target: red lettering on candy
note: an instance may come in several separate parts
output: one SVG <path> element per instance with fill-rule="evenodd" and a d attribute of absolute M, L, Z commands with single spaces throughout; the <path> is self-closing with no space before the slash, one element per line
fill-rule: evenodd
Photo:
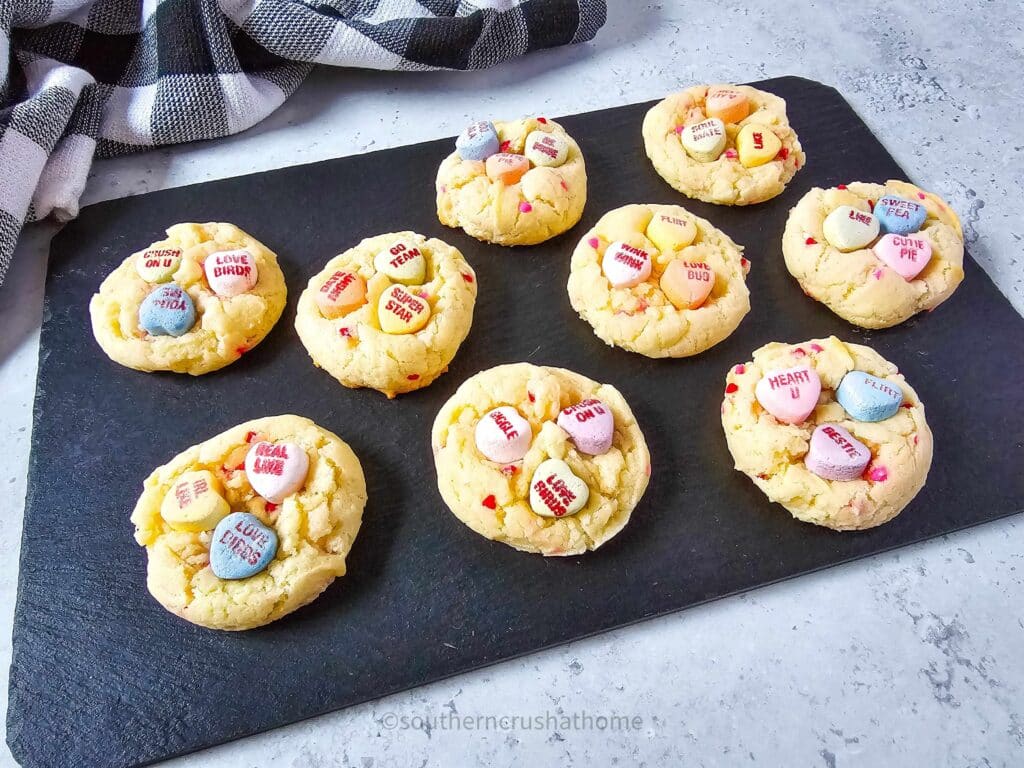
<path fill-rule="evenodd" d="M 535 141 L 531 148 L 553 159 L 557 159 L 558 155 L 557 149 L 553 146 L 554 140 L 549 137 L 546 137 L 540 140 Z"/>
<path fill-rule="evenodd" d="M 848 441 L 833 428 L 825 425 L 821 430 L 845 453 L 852 458 L 859 458 L 859 452 L 855 445 Z"/>
<path fill-rule="evenodd" d="M 571 491 L 563 480 L 552 474 L 545 478 L 537 480 L 533 487 L 538 496 L 547 508 L 557 517 L 562 517 L 567 513 L 568 507 L 576 498 L 576 494 Z"/>
<path fill-rule="evenodd" d="M 393 314 L 404 322 L 408 323 L 412 321 L 414 312 L 418 314 L 424 311 L 426 306 L 419 298 L 396 286 L 392 291 L 389 298 L 384 307 L 385 311 L 391 312 Z"/>
<path fill-rule="evenodd" d="M 259 456 L 283 458 L 288 458 L 288 454 L 286 446 L 273 443 L 263 442 L 256 447 L 256 455 Z"/>
<path fill-rule="evenodd" d="M 253 463 L 253 472 L 256 474 L 263 474 L 279 476 L 283 475 L 284 465 L 283 460 L 277 459 L 265 459 L 257 458 Z"/>
<path fill-rule="evenodd" d="M 249 275 L 251 271 L 251 267 L 244 265 L 238 265 L 216 266 L 215 264 L 213 272 L 213 277 L 218 277 L 226 275 L 234 275 L 243 277 Z"/>
<path fill-rule="evenodd" d="M 848 215 L 849 219 L 857 222 L 866 226 L 870 226 L 872 220 L 870 215 L 862 212 L 855 209 L 851 209 Z"/>
<path fill-rule="evenodd" d="M 320 287 L 320 292 L 326 294 L 330 300 L 336 301 L 342 292 L 352 284 L 356 279 L 356 275 L 350 272 L 342 271 L 337 271 Z"/>
<path fill-rule="evenodd" d="M 494 410 L 488 414 L 491 419 L 509 442 L 519 437 L 519 433 L 508 419 L 498 410 Z"/>
<path fill-rule="evenodd" d="M 403 244 L 399 244 L 391 249 L 390 253 L 397 257 L 388 261 L 392 267 L 397 267 L 421 255 L 418 248 L 407 250 Z"/>
<path fill-rule="evenodd" d="M 810 382 L 810 378 L 809 373 L 805 370 L 786 372 L 774 375 L 768 379 L 770 388 L 773 390 L 792 385 L 797 385 Z M 798 398 L 798 395 L 793 396 Z"/>
<path fill-rule="evenodd" d="M 582 401 L 575 405 L 563 409 L 563 413 L 568 416 L 573 416 L 578 422 L 582 423 L 596 417 L 607 413 L 607 412 L 602 402 L 596 399 L 593 398 Z"/>

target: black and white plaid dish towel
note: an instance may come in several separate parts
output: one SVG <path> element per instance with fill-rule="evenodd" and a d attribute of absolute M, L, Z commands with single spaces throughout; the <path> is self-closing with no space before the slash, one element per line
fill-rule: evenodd
<path fill-rule="evenodd" d="M 591 40 L 606 19 L 605 0 L 181 0 L 0 0 L 0 62 L 2 81 L 0 133 L 0 283 L 5 275 L 22 223 L 52 216 L 64 222 L 76 216 L 92 159 L 162 145 L 225 136 L 246 129 L 270 114 L 294 91 L 315 64 L 395 70 L 480 69 L 538 49 Z"/>

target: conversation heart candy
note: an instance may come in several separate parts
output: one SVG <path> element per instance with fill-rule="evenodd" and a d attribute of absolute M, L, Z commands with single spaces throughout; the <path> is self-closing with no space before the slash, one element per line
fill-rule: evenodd
<path fill-rule="evenodd" d="M 868 246 L 879 234 L 879 225 L 877 220 L 871 213 L 860 210 L 848 205 L 841 205 L 834 210 L 825 218 L 823 226 L 823 234 L 826 239 L 833 247 L 842 252 L 851 252 Z"/>
<path fill-rule="evenodd" d="M 772 370 L 765 373 L 755 386 L 755 395 L 759 403 L 780 422 L 791 424 L 801 424 L 815 409 L 821 389 L 820 379 L 816 371 L 808 366 L 799 366 L 790 368 Z"/>
<path fill-rule="evenodd" d="M 564 461 L 557 459 L 547 459 L 538 466 L 532 477 L 530 485 L 530 506 L 535 513 L 542 516 L 559 518 L 577 513 L 584 507 L 589 497 L 589 489 L 585 482 L 573 473 L 571 469 Z"/>
<path fill-rule="evenodd" d="M 199 532 L 213 529 L 230 511 L 230 506 L 220 493 L 220 485 L 212 473 L 206 470 L 184 472 L 174 483 L 162 501 L 160 513 L 165 522 L 175 530 L 194 532 Z"/>
<path fill-rule="evenodd" d="M 135 263 L 136 269 L 141 278 L 147 282 L 156 283 L 162 283 L 170 280 L 180 265 L 182 257 L 181 250 L 170 248 L 150 249 L 138 254 Z"/>
<path fill-rule="evenodd" d="M 527 135 L 524 151 L 525 157 L 536 166 L 556 167 L 565 163 L 569 147 L 568 143 L 562 136 L 542 131 L 534 131 Z"/>
<path fill-rule="evenodd" d="M 475 442 L 478 449 L 489 460 L 505 464 L 518 461 L 523 458 L 529 449 L 532 438 L 532 431 L 530 425 L 513 406 L 504 406 L 490 410 L 478 420 L 475 430 Z"/>
<path fill-rule="evenodd" d="M 305 482 L 309 468 L 309 459 L 305 450 L 294 442 L 277 442 L 259 441 L 252 445 L 245 458 L 245 469 L 246 475 L 254 491 L 266 500 L 276 504 L 282 503 L 286 497 L 301 489 Z"/>
<path fill-rule="evenodd" d="M 556 422 L 568 435 L 579 452 L 591 455 L 601 455 L 607 453 L 613 443 L 614 429 L 614 419 L 611 409 L 599 399 L 589 398 L 560 411 Z"/>
<path fill-rule="evenodd" d="M 715 283 L 715 273 L 705 262 L 689 262 L 682 259 L 673 259 L 667 266 L 661 277 L 660 286 L 668 299 L 677 309 L 696 309 L 704 304 Z"/>
<path fill-rule="evenodd" d="M 904 398 L 903 391 L 898 385 L 861 371 L 851 371 L 845 375 L 836 391 L 836 399 L 851 417 L 861 422 L 878 422 L 889 418 L 897 413 Z"/>
<path fill-rule="evenodd" d="M 482 161 L 499 151 L 499 139 L 494 125 L 488 121 L 479 121 L 469 125 L 456 139 L 456 150 L 460 157 L 466 160 Z"/>
<path fill-rule="evenodd" d="M 710 88 L 707 92 L 705 100 L 705 111 L 708 116 L 718 118 L 725 123 L 737 123 L 748 117 L 750 110 L 750 105 L 746 95 L 734 88 L 722 86 Z"/>
<path fill-rule="evenodd" d="M 485 166 L 487 176 L 493 180 L 498 181 L 508 186 L 515 185 L 530 168 L 530 163 L 525 156 L 509 153 L 498 153 L 487 158 Z"/>
<path fill-rule="evenodd" d="M 602 270 L 613 287 L 633 287 L 640 284 L 651 275 L 652 267 L 652 261 L 649 253 L 642 249 L 631 246 L 622 241 L 616 241 L 607 247 L 602 258 Z"/>
<path fill-rule="evenodd" d="M 894 195 L 885 195 L 876 202 L 873 212 L 878 220 L 882 232 L 903 235 L 907 235 L 919 232 L 927 217 L 927 209 L 919 203 Z"/>
<path fill-rule="evenodd" d="M 855 438 L 843 427 L 833 424 L 823 424 L 816 427 L 811 437 L 808 451 L 805 457 L 805 464 L 810 471 L 824 479 L 844 481 L 855 480 L 861 476 L 871 459 L 871 452 L 867 447 Z"/>
<path fill-rule="evenodd" d="M 333 319 L 346 315 L 363 305 L 366 301 L 366 284 L 362 277 L 352 271 L 338 270 L 327 278 L 315 295 L 315 300 L 323 316 L 329 319 Z"/>
<path fill-rule="evenodd" d="M 745 167 L 749 168 L 761 166 L 773 160 L 778 154 L 782 147 L 782 142 L 770 127 L 753 124 L 748 124 L 741 129 L 736 139 L 736 147 L 740 163 Z"/>
<path fill-rule="evenodd" d="M 414 333 L 422 329 L 427 323 L 431 315 L 431 309 L 427 300 L 410 292 L 402 284 L 393 284 L 382 293 L 378 301 L 378 317 L 381 329 L 385 333 L 396 335 Z"/>
<path fill-rule="evenodd" d="M 913 280 L 924 268 L 929 262 L 932 256 L 932 246 L 926 238 L 893 234 L 885 234 L 873 247 L 873 252 L 878 258 L 906 280 Z"/>
<path fill-rule="evenodd" d="M 215 252 L 206 257 L 204 269 L 208 283 L 213 291 L 220 296 L 232 297 L 251 290 L 258 282 L 258 272 L 254 257 L 248 250 L 241 249 Z"/>
<path fill-rule="evenodd" d="M 210 545 L 210 567 L 214 574 L 221 579 L 235 580 L 247 578 L 263 571 L 274 558 L 278 545 L 278 538 L 275 531 L 261 522 L 255 515 L 245 512 L 235 512 L 223 518 L 215 528 Z"/>
<path fill-rule="evenodd" d="M 719 118 L 711 118 L 684 126 L 680 136 L 682 146 L 688 155 L 699 162 L 710 162 L 716 160 L 725 148 L 727 139 L 724 123 Z"/>
<path fill-rule="evenodd" d="M 407 285 L 417 285 L 422 284 L 426 271 L 426 261 L 419 247 L 413 242 L 399 240 L 387 248 L 379 252 L 374 259 L 374 266 L 377 271 L 384 274 L 392 280 Z"/>
<path fill-rule="evenodd" d="M 139 310 L 139 324 L 145 331 L 154 336 L 165 335 L 180 337 L 192 328 L 196 320 L 196 310 L 192 299 L 176 282 L 156 287 L 143 301 Z"/>
<path fill-rule="evenodd" d="M 659 213 L 653 216 L 646 229 L 646 235 L 657 247 L 661 252 L 669 252 L 687 247 L 693 243 L 697 234 L 697 228 L 692 220 L 669 214 Z"/>

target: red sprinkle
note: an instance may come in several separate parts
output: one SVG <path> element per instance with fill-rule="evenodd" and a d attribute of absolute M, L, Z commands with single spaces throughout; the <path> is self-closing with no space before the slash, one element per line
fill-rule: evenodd
<path fill-rule="evenodd" d="M 739 364 L 735 366 L 734 371 L 736 374 L 741 375 L 745 373 L 745 364 Z"/>
<path fill-rule="evenodd" d="M 841 184 L 837 186 L 838 191 L 839 190 L 846 190 L 848 189 L 847 185 L 843 184 Z"/>
<path fill-rule="evenodd" d="M 502 473 L 508 475 L 515 475 L 519 470 L 518 466 L 512 465 L 507 465 L 501 469 Z"/>
<path fill-rule="evenodd" d="M 796 347 L 792 352 L 795 356 L 801 357 L 806 356 L 806 351 L 801 347 Z"/>
<path fill-rule="evenodd" d="M 418 380 L 420 377 L 420 375 L 414 373 L 412 374 L 407 375 L 407 380 L 414 381 Z"/>
<path fill-rule="evenodd" d="M 244 346 L 243 346 L 236 348 L 236 353 L 240 356 L 241 356 L 247 352 L 249 348 Z"/>
<path fill-rule="evenodd" d="M 741 257 L 741 265 L 744 269 L 748 269 L 750 264 L 749 259 L 748 261 L 745 257 Z"/>
<path fill-rule="evenodd" d="M 729 159 L 734 159 L 738 158 L 738 152 L 734 149 L 727 149 L 724 154 L 725 157 Z"/>
<path fill-rule="evenodd" d="M 273 512 L 277 509 L 278 505 L 275 503 L 267 501 L 264 509 L 268 512 Z"/>
<path fill-rule="evenodd" d="M 908 402 L 903 402 L 900 407 L 907 408 L 909 408 L 908 409 L 913 407 L 912 403 Z"/>
<path fill-rule="evenodd" d="M 674 130 L 676 134 L 681 134 L 684 129 L 684 125 L 678 125 Z"/>
<path fill-rule="evenodd" d="M 873 273 L 874 278 L 879 280 L 883 277 L 883 273 L 881 269 L 876 269 Z"/>
<path fill-rule="evenodd" d="M 870 209 L 873 212 L 875 205 L 875 201 L 869 199 L 868 201 Z"/>
<path fill-rule="evenodd" d="M 502 141 L 499 148 L 502 153 L 506 152 L 509 149 L 510 145 L 510 140 L 507 140 L 503 142 Z"/>
<path fill-rule="evenodd" d="M 484 498 L 482 502 L 483 506 L 493 510 L 496 508 L 496 497 L 492 494 Z"/>
<path fill-rule="evenodd" d="M 248 431 L 246 435 L 245 440 L 247 443 L 251 443 L 256 434 L 254 431 Z"/>
<path fill-rule="evenodd" d="M 913 441 L 914 445 L 917 445 L 919 441 L 919 438 L 917 434 L 916 433 L 913 437 Z"/>
<path fill-rule="evenodd" d="M 734 393 L 738 390 L 738 386 L 734 383 L 730 382 L 725 389 L 725 393 L 728 394 Z"/>
<path fill-rule="evenodd" d="M 814 238 L 812 237 L 808 237 L 805 241 L 806 246 L 807 245 L 813 245 L 817 244 L 818 241 Z"/>
<path fill-rule="evenodd" d="M 924 200 L 926 199 L 926 195 L 923 193 L 919 192 L 918 195 L 919 199 Z"/>
<path fill-rule="evenodd" d="M 888 473 L 885 467 L 880 466 L 869 469 L 868 478 L 875 482 L 884 482 L 888 477 Z"/>
<path fill-rule="evenodd" d="M 519 206 L 519 210 L 523 213 L 528 213 L 532 211 L 532 205 L 528 202 L 522 202 Z"/>
<path fill-rule="evenodd" d="M 528 393 L 528 398 L 530 403 L 535 402 L 535 397 L 532 393 Z"/>
<path fill-rule="evenodd" d="M 643 298 L 639 298 L 637 306 L 636 311 L 641 312 L 645 311 L 649 307 L 649 303 Z"/>
<path fill-rule="evenodd" d="M 537 122 L 539 122 L 543 124 L 545 124 L 549 121 L 544 117 L 537 117 Z"/>
<path fill-rule="evenodd" d="M 568 190 L 568 186 L 564 180 L 560 181 L 560 183 L 563 190 Z"/>
<path fill-rule="evenodd" d="M 600 243 L 599 239 L 595 237 L 591 237 L 587 242 L 590 247 L 596 250 L 599 247 Z"/>
<path fill-rule="evenodd" d="M 464 280 L 468 283 L 473 283 L 474 279 L 473 275 L 464 273 L 463 272 L 462 276 Z"/>
<path fill-rule="evenodd" d="M 778 153 L 778 157 L 785 161 L 788 158 L 789 152 L 788 148 L 782 147 Z"/>
<path fill-rule="evenodd" d="M 340 327 L 339 330 L 339 334 L 343 337 L 351 337 L 351 329 L 347 327 Z"/>
<path fill-rule="evenodd" d="M 818 352 L 823 352 L 824 348 L 820 345 L 816 343 L 812 343 L 810 346 L 813 351 Z"/>

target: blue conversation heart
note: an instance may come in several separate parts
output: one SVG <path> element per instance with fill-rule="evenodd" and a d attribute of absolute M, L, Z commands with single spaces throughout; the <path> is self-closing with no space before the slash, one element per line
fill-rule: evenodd
<path fill-rule="evenodd" d="M 927 210 L 923 205 L 895 195 L 884 195 L 875 205 L 873 213 L 879 222 L 882 232 L 900 235 L 908 235 L 919 232 L 927 217 Z"/>
<path fill-rule="evenodd" d="M 876 422 L 884 420 L 897 413 L 904 398 L 903 392 L 899 385 L 861 371 L 851 371 L 845 375 L 836 391 L 836 398 L 851 417 L 861 422 Z"/>
<path fill-rule="evenodd" d="M 171 283 L 157 287 L 142 302 L 139 311 L 139 325 L 151 335 L 167 335 L 178 337 L 189 331 L 195 323 L 196 317 L 195 305 L 191 297 L 176 283 Z"/>
<path fill-rule="evenodd" d="M 456 141 L 456 149 L 461 158 L 468 160 L 483 160 L 499 151 L 499 139 L 494 125 L 488 121 L 479 121 L 468 126 L 459 136 Z"/>
<path fill-rule="evenodd" d="M 247 578 L 264 570 L 274 558 L 278 545 L 278 537 L 274 530 L 264 524 L 254 515 L 244 512 L 235 512 L 224 517 L 216 526 L 210 546 L 210 565 L 216 577 L 234 580 Z"/>

